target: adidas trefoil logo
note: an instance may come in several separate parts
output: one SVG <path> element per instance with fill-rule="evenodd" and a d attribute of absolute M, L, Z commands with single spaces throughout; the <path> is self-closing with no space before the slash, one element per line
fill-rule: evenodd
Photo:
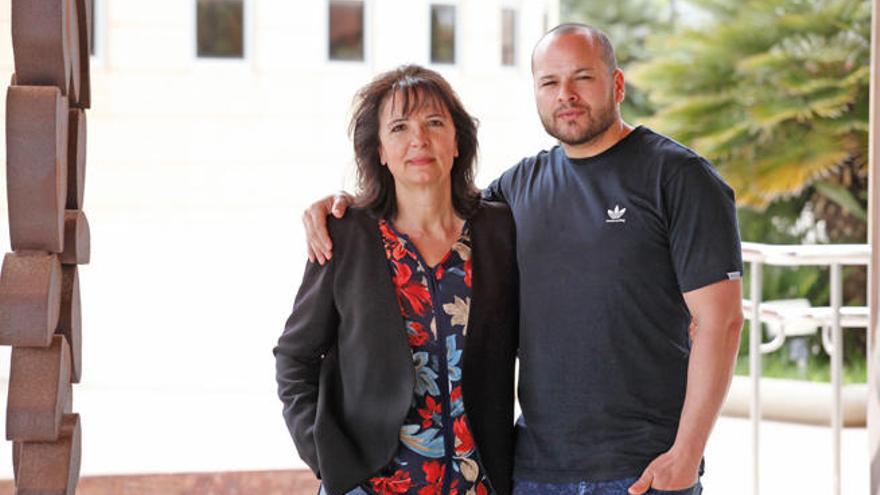
<path fill-rule="evenodd" d="M 615 205 L 615 208 L 612 210 L 607 210 L 608 219 L 606 219 L 606 223 L 625 223 L 626 220 L 623 217 L 626 211 L 626 207 L 621 209 L 619 205 Z"/>

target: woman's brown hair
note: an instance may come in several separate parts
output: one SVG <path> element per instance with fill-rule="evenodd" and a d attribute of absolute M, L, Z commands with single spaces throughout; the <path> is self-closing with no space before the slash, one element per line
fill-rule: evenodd
<path fill-rule="evenodd" d="M 395 104 L 401 104 L 402 115 L 407 116 L 425 104 L 441 103 L 450 114 L 455 128 L 458 156 L 454 160 L 451 172 L 452 194 L 452 204 L 458 215 L 463 218 L 470 217 L 479 204 L 480 194 L 474 183 L 476 157 L 478 148 L 476 120 L 467 113 L 455 92 L 441 75 L 431 70 L 415 65 L 405 65 L 379 75 L 357 92 L 349 131 L 352 137 L 357 168 L 357 182 L 358 190 L 355 203 L 382 218 L 391 218 L 396 212 L 396 203 L 394 179 L 388 168 L 380 163 L 379 117 L 382 105 L 388 97 L 393 96 Z"/>

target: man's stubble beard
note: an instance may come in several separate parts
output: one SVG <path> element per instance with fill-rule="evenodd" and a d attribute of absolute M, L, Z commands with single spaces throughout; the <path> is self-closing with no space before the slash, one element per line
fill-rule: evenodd
<path fill-rule="evenodd" d="M 555 121 L 554 115 L 559 109 L 555 109 L 549 116 L 541 115 L 541 121 L 547 133 L 562 143 L 571 146 L 578 146 L 589 143 L 606 132 L 619 118 L 615 100 L 611 94 L 607 103 L 599 114 L 594 116 L 594 108 L 590 107 L 577 105 L 572 107 L 580 108 L 585 111 L 588 118 L 588 122 L 587 127 L 577 134 L 571 135 L 567 132 L 565 124 L 557 125 Z"/>

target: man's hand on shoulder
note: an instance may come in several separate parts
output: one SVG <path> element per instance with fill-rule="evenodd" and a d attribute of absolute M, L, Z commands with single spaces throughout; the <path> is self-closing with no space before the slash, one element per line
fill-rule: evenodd
<path fill-rule="evenodd" d="M 684 490 L 695 485 L 698 479 L 698 473 L 701 455 L 695 455 L 677 451 L 673 448 L 657 457 L 646 467 L 641 476 L 628 490 L 631 495 L 641 495 L 647 492 L 652 487 L 657 490 L 671 491 Z"/>
<path fill-rule="evenodd" d="M 327 216 L 330 214 L 341 219 L 349 205 L 353 203 L 353 197 L 343 191 L 336 194 L 323 198 L 309 206 L 303 213 L 302 218 L 306 236 L 307 248 L 309 260 L 323 265 L 332 258 L 332 244 L 327 227 Z"/>

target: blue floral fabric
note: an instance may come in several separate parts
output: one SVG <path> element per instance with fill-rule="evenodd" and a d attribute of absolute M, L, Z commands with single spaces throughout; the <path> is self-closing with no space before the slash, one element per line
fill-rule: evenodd
<path fill-rule="evenodd" d="M 400 445 L 394 459 L 382 472 L 365 483 L 364 488 L 380 495 L 487 495 L 491 492 L 468 425 L 461 391 L 461 364 L 466 334 L 471 292 L 471 246 L 469 226 L 466 222 L 460 237 L 443 259 L 434 267 L 428 266 L 407 236 L 396 231 L 390 223 L 382 220 L 379 227 L 413 358 L 416 380 L 412 404 L 400 432 Z"/>

